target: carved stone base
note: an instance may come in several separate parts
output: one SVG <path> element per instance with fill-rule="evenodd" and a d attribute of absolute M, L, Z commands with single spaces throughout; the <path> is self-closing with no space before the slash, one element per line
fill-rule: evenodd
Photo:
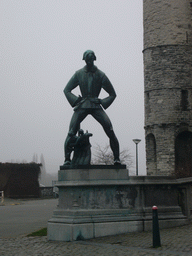
<path fill-rule="evenodd" d="M 182 213 L 177 201 L 177 184 L 176 180 L 170 177 L 149 177 L 145 176 L 129 177 L 127 169 L 99 169 L 65 169 L 59 171 L 57 187 L 59 188 L 59 203 L 53 214 L 52 218 L 48 222 L 48 240 L 69 241 L 85 239 L 109 235 L 114 235 L 129 232 L 133 232 L 146 230 L 150 230 L 152 226 L 152 206 L 157 204 L 158 208 L 159 221 L 160 227 L 168 227 L 182 225 L 187 223 L 187 219 Z"/>

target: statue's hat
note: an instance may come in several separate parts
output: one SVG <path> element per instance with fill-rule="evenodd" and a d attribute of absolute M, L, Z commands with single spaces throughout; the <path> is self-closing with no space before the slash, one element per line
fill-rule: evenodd
<path fill-rule="evenodd" d="M 84 52 L 83 56 L 83 60 L 85 60 L 88 54 L 92 54 L 94 56 L 94 60 L 96 60 L 96 58 L 95 54 L 92 50 L 88 50 Z"/>

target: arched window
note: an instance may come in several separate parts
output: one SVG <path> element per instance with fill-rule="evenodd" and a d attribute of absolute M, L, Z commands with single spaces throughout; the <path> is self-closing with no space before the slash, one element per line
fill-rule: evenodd
<path fill-rule="evenodd" d="M 182 132 L 176 137 L 175 144 L 175 173 L 177 178 L 187 177 L 191 177 L 192 175 L 192 132 L 184 131 L 186 132 Z"/>

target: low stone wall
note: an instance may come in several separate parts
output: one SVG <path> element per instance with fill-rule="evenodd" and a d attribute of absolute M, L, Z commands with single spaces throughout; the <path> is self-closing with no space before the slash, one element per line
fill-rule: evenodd
<path fill-rule="evenodd" d="M 187 218 L 191 220 L 192 218 L 192 177 L 187 178 L 177 179 L 178 185 L 178 196 L 179 204 L 181 208 L 184 215 L 188 217 Z"/>
<path fill-rule="evenodd" d="M 48 239 L 52 240 L 71 241 L 81 239 L 86 239 L 103 236 L 120 234 L 128 232 L 134 232 L 138 231 L 151 230 L 152 226 L 152 206 L 156 205 L 158 208 L 160 228 L 165 228 L 187 224 L 188 222 L 187 216 L 184 215 L 178 202 L 178 182 L 174 177 L 164 176 L 136 176 L 128 177 L 127 170 L 109 169 L 105 170 L 99 169 L 92 169 L 88 170 L 78 169 L 74 170 L 59 170 L 59 177 L 57 185 L 59 189 L 59 203 L 48 223 Z"/>
<path fill-rule="evenodd" d="M 51 197 L 55 197 L 54 190 L 53 192 L 53 187 L 51 186 L 47 187 L 40 187 L 40 197 L 42 198 Z"/>

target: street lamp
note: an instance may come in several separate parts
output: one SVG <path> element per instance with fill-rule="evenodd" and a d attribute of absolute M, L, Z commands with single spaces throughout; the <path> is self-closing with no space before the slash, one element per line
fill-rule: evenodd
<path fill-rule="evenodd" d="M 133 139 L 133 141 L 136 145 L 136 176 L 138 176 L 138 143 L 142 140 L 138 139 Z"/>

